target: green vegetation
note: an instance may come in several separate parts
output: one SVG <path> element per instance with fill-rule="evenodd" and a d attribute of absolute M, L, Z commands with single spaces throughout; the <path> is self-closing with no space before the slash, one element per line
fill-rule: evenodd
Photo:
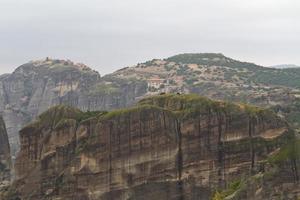
<path fill-rule="evenodd" d="M 151 60 L 150 60 L 144 63 L 143 64 L 147 66 L 152 66 L 156 65 L 155 62 L 157 59 L 153 59 Z"/>
<path fill-rule="evenodd" d="M 256 106 L 246 104 L 242 104 L 242 102 L 240 105 L 250 117 L 263 116 L 263 115 L 267 116 L 271 116 L 271 115 L 275 116 L 275 112 L 274 114 L 271 110 L 261 108 Z"/>
<path fill-rule="evenodd" d="M 29 124 L 20 131 L 23 132 L 30 132 L 33 130 L 37 130 L 41 128 L 59 129 L 72 125 L 77 125 L 82 122 L 91 118 L 94 118 L 102 115 L 108 112 L 104 111 L 91 111 L 83 112 L 78 109 L 69 106 L 63 105 L 59 105 L 51 108 L 40 115 L 37 119 L 37 120 Z"/>
<path fill-rule="evenodd" d="M 185 79 L 185 83 L 189 85 L 192 85 L 198 81 L 198 78 L 194 77 L 190 78 Z"/>
<path fill-rule="evenodd" d="M 245 105 L 240 105 L 226 102 L 214 101 L 210 99 L 193 94 L 184 95 L 176 94 L 165 94 L 161 95 L 153 96 L 142 100 L 134 107 L 116 110 L 110 112 L 102 111 L 91 111 L 83 112 L 78 109 L 63 105 L 56 106 L 41 114 L 36 121 L 26 126 L 21 132 L 31 132 L 38 129 L 43 128 L 59 129 L 68 126 L 77 125 L 92 118 L 102 120 L 109 119 L 121 115 L 126 115 L 134 112 L 156 110 L 156 111 L 167 110 L 183 119 L 194 116 L 197 116 L 202 113 L 226 113 L 236 115 L 244 110 L 248 113 L 254 116 L 259 115 L 263 116 L 267 114 L 269 115 L 273 115 L 273 113 L 263 109 L 256 107 Z"/>
<path fill-rule="evenodd" d="M 229 184 L 228 188 L 226 190 L 220 191 L 216 191 L 212 199 L 212 200 L 216 200 L 233 199 L 229 197 L 235 197 L 245 186 L 245 185 L 244 181 L 240 180 L 236 180 Z"/>
<path fill-rule="evenodd" d="M 79 115 L 77 119 L 78 122 L 82 122 L 88 120 L 92 118 L 96 118 L 100 116 L 104 115 L 109 112 L 105 111 L 86 111 L 88 112 L 84 112 Z"/>
<path fill-rule="evenodd" d="M 231 80 L 233 76 L 237 74 L 238 73 L 234 70 L 230 69 L 226 69 L 224 72 L 224 79 L 227 80 Z"/>
<path fill-rule="evenodd" d="M 261 83 L 273 85 L 279 85 L 292 87 L 296 88 L 300 88 L 300 68 L 296 68 L 294 69 L 281 69 L 265 70 L 257 72 L 254 76 L 251 77 L 252 80 L 256 82 Z"/>
<path fill-rule="evenodd" d="M 99 117 L 101 118 L 98 119 L 104 120 L 108 120 L 121 115 L 123 116 L 126 115 L 131 115 L 129 114 L 141 111 L 146 111 L 155 110 L 159 111 L 163 110 L 163 109 L 153 105 L 137 105 L 137 106 L 130 108 L 124 109 L 120 109 L 109 112 Z"/>
<path fill-rule="evenodd" d="M 175 62 L 183 66 L 186 64 L 196 64 L 206 66 L 219 66 L 231 68 L 232 69 L 224 69 L 224 76 L 225 80 L 231 80 L 234 75 L 243 79 L 247 84 L 252 82 L 256 83 L 260 83 L 268 85 L 275 85 L 291 87 L 296 88 L 300 88 L 300 68 L 275 69 L 271 68 L 266 68 L 250 63 L 238 61 L 224 56 L 223 54 L 205 53 L 201 54 L 181 54 L 165 59 L 170 62 Z M 188 71 L 187 67 L 182 67 L 177 70 L 177 75 L 186 75 Z"/>
<path fill-rule="evenodd" d="M 225 66 L 235 68 L 252 68 L 257 69 L 261 68 L 261 67 L 251 63 L 237 61 L 230 58 L 226 57 L 222 54 L 208 53 L 194 53 L 196 54 L 190 53 L 186 53 L 188 54 L 180 54 L 166 59 L 167 61 L 179 63 L 184 64 L 196 64 L 208 66 Z"/>
<path fill-rule="evenodd" d="M 199 115 L 200 113 L 215 112 L 238 112 L 239 108 L 237 105 L 230 103 L 224 102 L 214 101 L 210 99 L 193 94 L 184 95 L 170 94 L 163 94 L 165 95 L 160 95 L 147 98 L 140 101 L 138 105 L 153 105 L 171 111 L 179 117 L 186 118 Z"/>
<path fill-rule="evenodd" d="M 285 161 L 294 160 L 300 161 L 300 140 L 295 138 L 294 139 L 290 141 L 290 142 L 280 149 L 280 151 L 275 154 L 267 160 L 271 163 L 275 163 L 276 164 L 281 163 Z"/>
<path fill-rule="evenodd" d="M 202 113 L 225 113 L 233 115 L 237 115 L 243 111 L 248 112 L 253 114 L 251 115 L 259 115 L 263 116 L 267 114 L 269 115 L 269 112 L 259 108 L 244 105 L 242 108 L 240 105 L 226 102 L 214 101 L 210 99 L 193 94 L 184 95 L 176 94 L 164 94 L 160 95 L 154 96 L 141 100 L 136 106 L 130 108 L 120 109 L 108 112 L 90 112 L 80 113 L 80 117 L 77 116 L 75 119 L 80 122 L 81 121 L 87 120 L 90 118 L 96 118 L 99 120 L 108 120 L 114 118 L 114 117 L 130 115 L 132 113 L 138 112 L 161 111 L 168 111 L 173 114 L 180 118 L 185 119 L 190 117 L 197 116 Z"/>
<path fill-rule="evenodd" d="M 69 127 L 73 125 L 76 125 L 77 121 L 76 123 L 76 120 L 72 119 L 64 119 L 60 120 L 55 126 L 54 129 L 58 130 L 61 129 L 66 128 L 64 127 Z"/>
<path fill-rule="evenodd" d="M 164 67 L 166 71 L 170 71 L 174 69 L 174 66 L 170 66 L 166 65 Z"/>
<path fill-rule="evenodd" d="M 189 67 L 185 65 L 181 65 L 180 67 L 179 65 L 179 70 L 178 68 L 176 72 L 178 76 L 181 76 L 188 75 L 189 69 Z"/>
<path fill-rule="evenodd" d="M 185 109 L 189 109 L 196 106 L 197 105 L 201 104 L 203 106 L 207 106 L 211 105 L 215 102 L 205 97 L 201 97 L 195 94 L 182 95 L 172 94 L 163 94 L 165 95 L 160 95 L 154 96 L 144 99 L 139 102 L 139 105 L 153 105 L 174 111 L 180 111 Z"/>
<path fill-rule="evenodd" d="M 36 122 L 33 123 L 36 125 L 40 125 L 40 127 L 50 127 L 54 128 L 61 120 L 66 119 L 76 119 L 82 112 L 78 109 L 69 106 L 63 105 L 59 105 L 51 108 L 45 112 L 41 114 Z"/>

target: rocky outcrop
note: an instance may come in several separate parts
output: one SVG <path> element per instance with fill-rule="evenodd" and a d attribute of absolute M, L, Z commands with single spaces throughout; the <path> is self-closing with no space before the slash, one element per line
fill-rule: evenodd
<path fill-rule="evenodd" d="M 18 131 L 27 123 L 52 106 L 64 104 L 79 108 L 84 111 L 103 110 L 109 110 L 131 106 L 143 97 L 155 94 L 166 93 L 195 93 L 215 99 L 248 103 L 263 106 L 292 104 L 300 92 L 298 88 L 299 70 L 286 69 L 282 70 L 266 68 L 250 63 L 241 62 L 227 57 L 221 54 L 183 54 L 160 60 L 158 59 L 139 64 L 133 67 L 124 68 L 100 78 L 99 73 L 82 64 L 77 64 L 67 60 L 55 60 L 47 58 L 45 60 L 29 62 L 19 67 L 11 74 L 0 76 L 0 109 L 3 113 L 11 145 L 11 151 L 14 156 L 19 149 Z M 151 80 L 158 80 L 159 84 L 152 87 Z"/>
<path fill-rule="evenodd" d="M 1 116 L 0 117 L 0 187 L 9 183 L 10 182 L 11 170 L 11 166 L 10 149 L 5 124 Z"/>
<path fill-rule="evenodd" d="M 277 195 L 286 190 L 267 192 L 263 195 L 257 191 L 266 189 L 258 184 L 257 188 L 252 187 L 253 192 L 243 193 L 242 187 L 235 187 L 225 194 L 220 191 L 230 189 L 233 182 L 250 183 L 250 178 L 257 174 L 265 175 L 267 168 L 272 168 L 268 158 L 275 156 L 272 160 L 277 162 L 281 149 L 294 140 L 294 135 L 285 122 L 270 111 L 244 105 L 212 101 L 208 99 L 192 95 L 161 95 L 142 100 L 135 107 L 107 112 L 84 112 L 67 106 L 56 106 L 39 116 L 36 121 L 28 125 L 20 131 L 21 149 L 15 164 L 17 180 L 14 184 L 15 192 L 22 199 L 133 199 L 173 199 L 206 199 L 231 195 L 238 198 L 238 195 L 243 194 L 243 199 L 250 199 L 257 194 L 258 199 L 267 199 Z M 296 177 L 299 167 L 288 163 L 281 169 L 291 169 L 279 185 L 286 183 L 295 186 L 297 181 Z"/>
<path fill-rule="evenodd" d="M 57 105 L 64 104 L 79 108 L 82 110 L 106 110 L 128 106 L 134 102 L 136 97 L 145 93 L 146 88 L 145 83 L 133 80 L 129 81 L 100 79 L 99 73 L 82 64 L 76 64 L 70 61 L 62 60 L 54 60 L 47 58 L 46 60 L 30 62 L 19 67 L 11 74 L 0 76 L 0 111 L 2 111 L 4 119 L 7 125 L 7 129 L 12 150 L 12 154 L 15 155 L 19 148 L 18 131 L 26 124 L 37 116 L 51 107 Z"/>

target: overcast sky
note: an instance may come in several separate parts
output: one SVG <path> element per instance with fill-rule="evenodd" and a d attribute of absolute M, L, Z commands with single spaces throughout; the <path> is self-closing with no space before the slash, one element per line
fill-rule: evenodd
<path fill-rule="evenodd" d="M 10 72 L 18 66 L 30 60 L 40 59 L 48 56 L 53 58 L 70 59 L 76 62 L 82 62 L 97 70 L 102 74 L 108 73 L 122 67 L 129 66 L 155 58 L 163 58 L 185 52 L 219 52 L 236 59 L 253 62 L 263 65 L 271 65 L 287 63 L 300 64 L 300 0 L 294 0 L 0 0 L 0 73 Z"/>

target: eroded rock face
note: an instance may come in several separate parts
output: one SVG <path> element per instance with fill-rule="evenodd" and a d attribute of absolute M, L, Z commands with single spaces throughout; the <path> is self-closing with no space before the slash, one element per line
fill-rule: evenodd
<path fill-rule="evenodd" d="M 201 97 L 190 95 L 162 95 L 143 100 L 135 107 L 124 110 L 119 110 L 106 113 L 102 112 L 85 113 L 73 108 L 62 106 L 55 107 L 44 113 L 34 122 L 24 128 L 20 131 L 21 149 L 15 164 L 17 177 L 15 187 L 20 198 L 27 199 L 101 199 L 177 199 L 212 199 L 216 188 L 225 189 L 234 181 L 247 179 L 254 174 L 263 173 L 266 167 L 263 161 L 280 150 L 281 147 L 290 142 L 292 135 L 286 123 L 269 111 L 243 105 L 238 105 L 212 101 Z M 243 199 L 251 199 L 261 187 L 243 195 Z M 257 197 L 261 200 L 276 194 L 277 190 Z M 287 175 L 286 182 L 295 186 L 296 179 L 291 179 Z M 295 169 L 290 175 L 296 175 Z"/>
<path fill-rule="evenodd" d="M 11 171 L 11 165 L 10 150 L 6 128 L 5 124 L 1 116 L 0 117 L 0 187 L 9 183 L 10 181 Z"/>
<path fill-rule="evenodd" d="M 76 64 L 70 61 L 60 60 L 52 60 L 47 58 L 47 60 L 31 62 L 23 65 L 18 68 L 11 74 L 0 76 L 0 111 L 2 111 L 6 123 L 13 156 L 19 149 L 19 143 L 18 132 L 24 125 L 28 123 L 38 115 L 55 105 L 64 104 L 79 108 L 82 110 L 106 110 L 128 106 L 134 102 L 136 97 L 143 93 L 146 88 L 145 83 L 136 81 L 115 81 L 100 79 L 99 73 L 82 64 Z"/>

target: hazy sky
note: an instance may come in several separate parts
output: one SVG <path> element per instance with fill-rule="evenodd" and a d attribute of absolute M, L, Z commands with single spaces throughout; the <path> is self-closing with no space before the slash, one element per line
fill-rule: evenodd
<path fill-rule="evenodd" d="M 48 56 L 54 58 L 70 59 L 76 62 L 82 62 L 97 70 L 102 74 L 108 73 L 122 67 L 128 66 L 154 58 L 162 58 L 185 52 L 220 52 L 230 57 L 242 60 L 249 61 L 264 65 L 272 65 L 286 63 L 300 64 L 300 0 L 295 0 L 0 0 L 0 73 L 10 72 L 18 66 L 30 60 L 40 59 Z"/>

